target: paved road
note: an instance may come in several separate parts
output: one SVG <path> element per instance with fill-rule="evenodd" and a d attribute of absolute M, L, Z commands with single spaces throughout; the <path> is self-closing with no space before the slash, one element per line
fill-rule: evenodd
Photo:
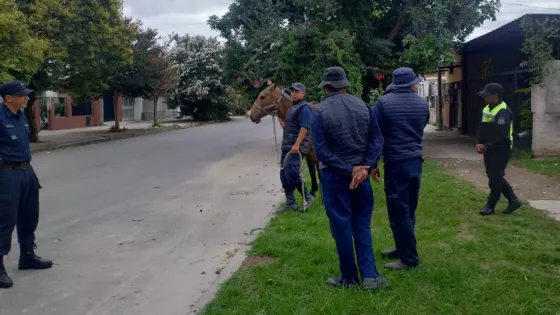
<path fill-rule="evenodd" d="M 19 251 L 15 245 L 6 262 L 8 271 L 15 283 L 14 289 L 0 291 L 0 315 L 26 314 L 49 315 L 110 315 L 114 314 L 159 315 L 187 314 L 205 303 L 212 295 L 218 283 L 237 266 L 244 250 L 243 244 L 249 239 L 248 232 L 265 224 L 275 203 L 281 200 L 273 142 L 271 120 L 267 119 L 257 126 L 247 120 L 198 127 L 115 142 L 40 154 L 34 158 L 33 164 L 44 188 L 41 192 L 41 220 L 38 232 L 39 255 L 55 260 L 55 266 L 52 270 L 25 272 L 16 270 Z"/>

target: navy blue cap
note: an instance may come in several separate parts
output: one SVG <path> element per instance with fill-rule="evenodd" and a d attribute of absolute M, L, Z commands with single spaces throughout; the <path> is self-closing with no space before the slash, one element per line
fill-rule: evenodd
<path fill-rule="evenodd" d="M 3 83 L 0 87 L 0 95 L 5 96 L 29 96 L 33 91 L 29 89 L 27 89 L 25 85 L 20 81 L 19 81 L 14 80 Z"/>
<path fill-rule="evenodd" d="M 484 89 L 478 92 L 478 95 L 482 97 L 486 96 L 495 95 L 500 95 L 503 93 L 503 89 L 504 90 L 502 85 L 498 83 L 490 83 L 486 85 Z"/>
<path fill-rule="evenodd" d="M 303 85 L 305 84 L 299 83 L 293 83 L 290 89 L 290 90 L 305 91 L 306 89 L 307 88 Z"/>

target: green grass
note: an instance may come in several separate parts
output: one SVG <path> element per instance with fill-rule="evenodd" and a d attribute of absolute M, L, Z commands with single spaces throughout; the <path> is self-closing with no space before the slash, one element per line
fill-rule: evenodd
<path fill-rule="evenodd" d="M 512 162 L 517 166 L 525 168 L 535 173 L 552 177 L 556 179 L 560 179 L 560 157 L 557 157 L 545 159 L 533 159 L 530 153 L 524 152 L 516 152 L 513 156 Z"/>
<path fill-rule="evenodd" d="M 560 314 L 560 222 L 553 221 L 539 211 L 525 207 L 514 215 L 506 216 L 480 217 L 477 212 L 485 202 L 485 196 L 475 191 L 473 187 L 439 170 L 435 163 L 426 163 L 416 228 L 422 267 L 408 272 L 390 272 L 382 270 L 383 261 L 379 257 L 379 250 L 392 247 L 393 243 L 387 217 L 382 184 L 374 184 L 376 205 L 372 227 L 377 263 L 380 272 L 389 279 L 391 287 L 376 292 L 330 288 L 324 283 L 328 276 L 338 275 L 338 263 L 334 243 L 329 231 L 328 220 L 321 206 L 315 205 L 307 214 L 289 213 L 277 215 L 255 241 L 249 255 L 274 257 L 273 263 L 242 268 L 222 286 L 218 295 L 204 310 L 204 314 L 385 314 L 459 314 L 463 315 L 540 314 Z"/>

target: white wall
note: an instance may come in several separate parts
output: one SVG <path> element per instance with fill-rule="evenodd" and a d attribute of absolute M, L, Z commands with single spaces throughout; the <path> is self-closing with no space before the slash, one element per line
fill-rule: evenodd
<path fill-rule="evenodd" d="M 539 85 L 534 85 L 531 90 L 531 108 L 533 115 L 533 122 L 532 147 L 533 155 L 537 157 L 544 156 L 553 156 L 560 155 L 560 60 L 549 63 L 548 69 L 552 69 L 545 78 L 543 84 Z"/>

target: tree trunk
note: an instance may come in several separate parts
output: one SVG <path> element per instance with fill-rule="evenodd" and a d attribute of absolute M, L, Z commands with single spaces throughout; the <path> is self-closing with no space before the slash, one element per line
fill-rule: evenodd
<path fill-rule="evenodd" d="M 120 131 L 120 125 L 119 108 L 118 103 L 119 105 L 119 93 L 116 91 L 115 90 L 113 97 L 113 103 L 115 123 L 114 125 L 115 131 Z"/>
<path fill-rule="evenodd" d="M 404 9 L 398 18 L 396 23 L 389 35 L 388 38 L 389 41 L 394 41 L 400 31 L 401 30 L 404 23 L 404 17 L 408 9 L 413 6 L 414 2 L 414 0 L 408 0 L 406 4 Z"/>
<path fill-rule="evenodd" d="M 39 142 L 38 131 L 39 133 L 38 126 L 36 126 L 36 125 L 34 113 L 34 103 L 37 98 L 33 93 L 27 102 L 27 106 L 24 110 L 25 115 L 27 118 L 29 124 L 30 132 L 30 141 L 31 143 L 35 143 Z"/>
<path fill-rule="evenodd" d="M 156 127 L 158 123 L 157 120 L 157 114 L 158 96 L 156 95 L 154 96 L 153 105 L 153 127 Z"/>

